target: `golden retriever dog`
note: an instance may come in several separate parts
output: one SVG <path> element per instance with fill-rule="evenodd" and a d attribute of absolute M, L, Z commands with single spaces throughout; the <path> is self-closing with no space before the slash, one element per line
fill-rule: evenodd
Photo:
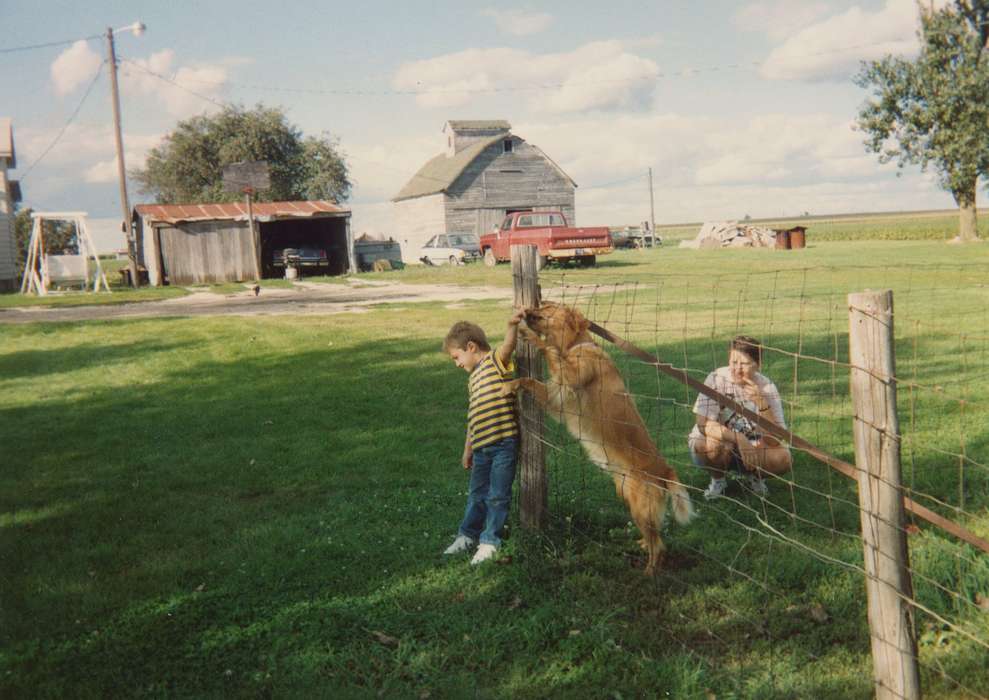
<path fill-rule="evenodd" d="M 576 310 L 551 302 L 545 302 L 537 309 L 526 311 L 525 325 L 519 328 L 523 338 L 542 352 L 546 358 L 550 379 L 546 384 L 530 378 L 516 379 L 504 388 L 505 395 L 521 388 L 531 393 L 540 406 L 568 428 L 569 432 L 581 443 L 590 460 L 612 476 L 618 495 L 623 498 L 642 537 L 640 543 L 648 555 L 645 574 L 654 575 L 660 565 L 665 549 L 660 533 L 668 495 L 673 499 L 673 513 L 677 523 L 686 524 L 694 516 L 689 494 L 653 442 L 618 370 L 608 355 L 592 341 L 587 320 Z"/>

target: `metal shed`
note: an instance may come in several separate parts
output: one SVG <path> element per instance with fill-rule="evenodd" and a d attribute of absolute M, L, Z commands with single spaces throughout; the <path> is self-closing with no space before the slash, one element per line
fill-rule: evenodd
<path fill-rule="evenodd" d="M 209 283 L 254 280 L 260 268 L 262 278 L 282 277 L 284 270 L 275 264 L 275 252 L 287 248 L 315 248 L 326 252 L 326 273 L 341 274 L 356 271 L 353 240 L 350 224 L 351 212 L 328 200 L 290 202 L 263 202 L 252 205 L 257 237 L 253 237 L 245 203 L 163 205 L 147 204 L 135 206 L 134 215 L 136 235 L 141 244 L 139 252 L 152 285 Z"/>

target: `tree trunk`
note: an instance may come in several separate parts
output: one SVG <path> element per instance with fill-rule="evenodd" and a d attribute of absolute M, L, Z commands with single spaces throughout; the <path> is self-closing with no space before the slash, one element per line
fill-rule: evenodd
<path fill-rule="evenodd" d="M 977 211 L 976 202 L 977 178 L 965 190 L 954 192 L 954 197 L 959 206 L 959 234 L 957 240 L 961 242 L 971 242 L 979 240 L 977 225 Z"/>
<path fill-rule="evenodd" d="M 977 225 L 977 209 L 974 201 L 960 206 L 960 220 L 959 237 L 964 242 L 974 241 L 979 239 Z"/>

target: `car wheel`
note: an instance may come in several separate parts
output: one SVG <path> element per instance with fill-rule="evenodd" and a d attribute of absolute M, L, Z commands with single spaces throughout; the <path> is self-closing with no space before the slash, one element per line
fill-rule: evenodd
<path fill-rule="evenodd" d="M 492 249 L 489 248 L 484 250 L 484 264 L 489 267 L 493 267 L 496 265 L 497 261 Z"/>
<path fill-rule="evenodd" d="M 449 264 L 453 266 L 460 264 L 460 262 L 457 258 L 456 256 L 452 255 L 450 256 L 449 257 Z"/>
<path fill-rule="evenodd" d="M 590 267 L 595 265 L 596 260 L 596 256 L 591 255 L 589 256 L 583 256 L 578 258 L 578 262 L 581 267 Z"/>

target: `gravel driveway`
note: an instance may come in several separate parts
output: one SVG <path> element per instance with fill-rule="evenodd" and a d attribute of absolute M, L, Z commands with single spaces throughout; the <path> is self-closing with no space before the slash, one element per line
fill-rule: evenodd
<path fill-rule="evenodd" d="M 306 314 L 319 315 L 366 312 L 375 304 L 392 303 L 440 302 L 456 303 L 471 300 L 498 300 L 512 302 L 512 289 L 491 287 L 463 287 L 451 285 L 419 285 L 372 281 L 351 280 L 346 284 L 335 284 L 299 282 L 290 289 L 276 287 L 262 288 L 258 297 L 249 289 L 233 294 L 217 294 L 206 291 L 198 291 L 184 297 L 148 302 L 68 307 L 17 307 L 0 310 L 0 323 L 22 323 L 186 316 L 239 315 L 246 316 L 261 315 Z"/>

